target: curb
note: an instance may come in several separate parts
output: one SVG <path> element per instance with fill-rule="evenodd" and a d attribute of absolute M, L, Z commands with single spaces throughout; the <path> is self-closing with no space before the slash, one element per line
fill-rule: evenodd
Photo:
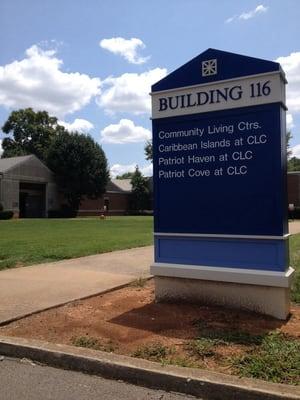
<path fill-rule="evenodd" d="M 10 337 L 0 337 L 0 354 L 8 357 L 27 358 L 50 366 L 97 375 L 110 379 L 120 380 L 137 385 L 169 391 L 182 393 L 199 397 L 204 400 L 300 400 L 300 392 L 299 387 L 270 383 L 252 379 L 242 378 L 201 370 L 162 365 L 148 361 L 104 352 L 64 345 L 55 344 L 34 340 Z"/>

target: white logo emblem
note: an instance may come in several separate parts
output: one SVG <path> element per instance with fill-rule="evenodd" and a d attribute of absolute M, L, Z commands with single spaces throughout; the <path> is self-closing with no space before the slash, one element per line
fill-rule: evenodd
<path fill-rule="evenodd" d="M 217 73 L 217 59 L 213 59 L 211 60 L 203 61 L 202 64 L 202 75 L 203 77 L 206 76 L 216 75 Z"/>

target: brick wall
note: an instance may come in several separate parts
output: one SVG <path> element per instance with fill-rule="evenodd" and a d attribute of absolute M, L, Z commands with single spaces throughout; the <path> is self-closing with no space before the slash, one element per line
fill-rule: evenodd
<path fill-rule="evenodd" d="M 287 178 L 288 186 L 288 204 L 293 204 L 296 206 L 300 207 L 300 172 L 298 173 L 288 173 L 288 180 Z"/>
<path fill-rule="evenodd" d="M 81 205 L 79 209 L 78 215 L 85 216 L 94 215 L 98 215 L 104 213 L 104 203 L 108 204 L 108 210 L 107 214 L 112 215 L 122 215 L 126 214 L 129 208 L 129 199 L 130 193 L 106 193 L 100 198 L 95 200 L 86 198 L 83 200 Z"/>

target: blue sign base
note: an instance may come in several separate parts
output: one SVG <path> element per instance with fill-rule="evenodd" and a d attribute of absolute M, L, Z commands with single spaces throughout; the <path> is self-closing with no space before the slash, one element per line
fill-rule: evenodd
<path fill-rule="evenodd" d="M 234 268 L 284 272 L 287 268 L 289 255 L 289 248 L 288 237 L 266 239 L 242 238 L 225 238 L 188 236 L 169 236 L 166 234 L 155 234 L 155 263 L 166 263 L 192 265 L 227 268 Z"/>

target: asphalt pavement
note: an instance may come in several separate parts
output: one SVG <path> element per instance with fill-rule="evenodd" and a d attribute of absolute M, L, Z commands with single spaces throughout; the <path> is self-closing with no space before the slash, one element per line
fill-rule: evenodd
<path fill-rule="evenodd" d="M 136 386 L 119 381 L 108 380 L 100 377 L 87 375 L 79 372 L 67 371 L 37 364 L 25 359 L 20 360 L 5 357 L 0 363 L 0 399 L 3 400 L 173 400 L 196 399 L 195 397 L 176 393 L 168 393 L 161 390 L 154 390 Z"/>

